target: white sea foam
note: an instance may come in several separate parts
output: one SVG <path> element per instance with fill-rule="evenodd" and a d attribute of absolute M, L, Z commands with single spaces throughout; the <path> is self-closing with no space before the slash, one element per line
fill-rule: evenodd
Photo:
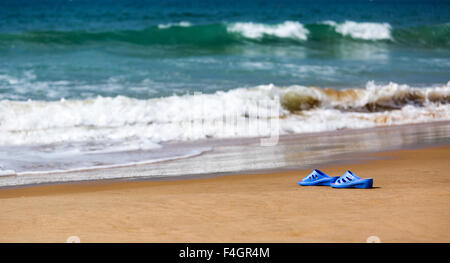
<path fill-rule="evenodd" d="M 1 170 L 0 168 L 0 177 L 4 177 L 15 176 L 16 174 L 17 173 L 13 170 Z"/>
<path fill-rule="evenodd" d="M 15 85 L 27 83 L 35 79 L 36 79 L 36 77 L 32 71 L 25 71 L 20 77 L 12 76 L 5 74 L 0 74 L 0 84 L 3 82 L 5 82 L 10 85 Z"/>
<path fill-rule="evenodd" d="M 11 85 L 14 85 L 20 83 L 20 82 L 21 81 L 16 78 L 12 77 L 8 75 L 0 75 L 0 82 L 4 81 L 5 82 L 6 82 Z"/>
<path fill-rule="evenodd" d="M 309 32 L 301 23 L 297 22 L 289 21 L 280 24 L 272 25 L 258 23 L 246 22 L 241 22 L 230 24 L 227 28 L 228 32 L 238 33 L 247 38 L 256 39 L 260 39 L 264 37 L 264 35 L 275 36 L 281 38 L 288 38 L 300 40 L 307 40 L 307 36 Z"/>
<path fill-rule="evenodd" d="M 192 24 L 190 22 L 184 21 L 183 21 L 176 23 L 160 24 L 158 26 L 159 29 L 165 29 L 170 28 L 175 26 L 180 27 L 190 27 Z"/>
<path fill-rule="evenodd" d="M 336 32 L 341 34 L 345 36 L 349 36 L 355 39 L 372 40 L 387 40 L 392 39 L 391 32 L 391 28 L 390 24 L 386 23 L 357 22 L 351 21 L 347 21 L 343 23 L 337 23 L 333 21 L 324 21 L 323 23 L 334 27 Z"/>
<path fill-rule="evenodd" d="M 141 100 L 120 96 L 113 98 L 100 97 L 85 100 L 35 101 L 0 101 L 0 145 L 48 144 L 64 142 L 115 142 L 122 141 L 126 143 L 115 143 L 106 145 L 104 151 L 119 151 L 129 149 L 143 149 L 155 147 L 161 142 L 177 140 L 193 140 L 207 138 L 262 136 L 270 135 L 276 127 L 264 129 L 269 121 L 280 118 L 280 133 L 315 132 L 319 131 L 432 121 L 450 119 L 450 84 L 426 88 L 415 88 L 394 83 L 379 85 L 369 81 L 365 89 L 351 89 L 342 91 L 301 86 L 278 87 L 274 85 L 264 85 L 251 88 L 241 88 L 213 94 L 203 94 L 176 96 L 155 99 Z M 226 126 L 222 121 L 231 114 L 236 117 L 236 126 Z M 247 121 L 253 117 L 257 126 L 249 126 Z M 279 107 L 280 111 L 273 111 L 273 105 Z M 293 111 L 302 111 L 302 114 L 293 114 Z M 272 106 L 265 106 L 268 101 Z"/>
<path fill-rule="evenodd" d="M 0 173 L 2 180 L 16 174 L 72 171 L 142 164 L 195 156 L 209 150 L 195 143 L 193 147 L 171 149 L 169 141 L 185 141 L 212 138 L 226 138 L 268 136 L 283 134 L 325 131 L 434 121 L 450 119 L 450 83 L 421 89 L 394 83 L 380 85 L 370 81 L 364 89 L 335 90 L 301 86 L 278 87 L 272 84 L 217 92 L 213 94 L 197 94 L 142 100 L 120 96 L 113 98 L 103 97 L 81 100 L 37 101 L 0 101 L 0 159 L 6 170 L 16 170 Z M 10 184 L 22 184 L 12 178 Z M 61 175 L 61 180 L 68 179 Z"/>

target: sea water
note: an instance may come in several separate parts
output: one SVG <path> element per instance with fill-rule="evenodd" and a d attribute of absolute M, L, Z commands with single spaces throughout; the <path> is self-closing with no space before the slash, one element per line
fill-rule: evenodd
<path fill-rule="evenodd" d="M 267 136 L 273 133 L 294 134 L 444 120 L 450 120 L 450 1 L 324 1 L 272 1 L 108 0 L 89 1 L 83 0 L 1 0 L 0 5 L 0 161 L 1 169 L 28 172 L 59 170 L 160 161 L 191 157 L 210 151 L 210 147 L 167 148 L 167 143 L 225 138 Z M 266 129 L 253 129 L 240 124 L 253 117 L 258 125 L 277 120 L 277 125 Z M 230 111 L 236 118 L 236 124 L 231 126 L 220 125 Z M 264 106 L 263 101 L 275 106 L 275 111 Z"/>

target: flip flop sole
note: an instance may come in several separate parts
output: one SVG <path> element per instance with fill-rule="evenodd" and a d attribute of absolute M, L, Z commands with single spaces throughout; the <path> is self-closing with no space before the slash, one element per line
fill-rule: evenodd
<path fill-rule="evenodd" d="M 341 185 L 331 184 L 331 187 L 336 188 L 352 188 L 365 189 L 372 188 L 373 186 L 373 179 L 362 179 L 358 181 L 351 184 L 345 184 Z"/>

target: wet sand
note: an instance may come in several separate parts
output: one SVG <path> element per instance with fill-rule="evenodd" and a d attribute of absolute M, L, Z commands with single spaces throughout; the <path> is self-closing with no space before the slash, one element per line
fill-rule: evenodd
<path fill-rule="evenodd" d="M 366 153 L 439 146 L 444 145 L 450 145 L 450 121 L 401 125 L 360 129 L 351 129 L 314 133 L 281 135 L 277 144 L 269 147 L 261 146 L 261 138 L 214 139 L 184 142 L 173 142 L 149 153 L 141 152 L 144 163 L 148 161 L 146 157 L 152 153 L 156 155 L 172 153 L 177 155 L 181 152 L 195 152 L 201 149 L 210 149 L 203 153 L 190 157 L 139 165 L 119 165 L 113 168 L 106 168 L 90 167 L 78 171 L 49 173 L 38 171 L 17 171 L 17 175 L 7 176 L 0 176 L 0 189 L 5 187 L 21 185 L 30 185 L 114 179 L 133 180 L 156 180 L 196 178 L 227 174 L 249 174 L 273 172 L 277 173 L 282 171 L 293 170 L 311 169 L 325 165 L 337 165 L 364 161 L 374 159 Z M 129 152 L 113 153 L 109 158 L 115 158 L 119 164 L 126 159 Z M 46 166 L 58 165 L 49 159 Z M 94 155 L 86 155 L 94 159 Z M 30 160 L 23 160 L 24 164 Z"/>
<path fill-rule="evenodd" d="M 307 174 L 308 170 L 282 171 L 267 174 L 231 175 L 211 178 L 164 181 L 137 181 L 131 182 L 109 181 L 78 183 L 6 189 L 0 189 L 0 242 L 65 242 L 69 236 L 78 235 L 82 242 L 365 242 L 369 236 L 378 236 L 382 242 L 450 242 L 450 145 L 434 148 L 406 150 L 367 154 L 368 160 L 350 165 L 318 166 L 330 175 L 340 175 L 349 168 L 362 177 L 373 177 L 375 188 L 370 190 L 358 189 L 334 189 L 327 187 L 299 187 L 296 181 Z"/>

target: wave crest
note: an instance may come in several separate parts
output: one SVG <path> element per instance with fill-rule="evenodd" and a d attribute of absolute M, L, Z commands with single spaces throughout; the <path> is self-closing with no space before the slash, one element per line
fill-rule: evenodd
<path fill-rule="evenodd" d="M 333 21 L 327 21 L 323 23 L 333 27 L 334 27 L 335 31 L 340 34 L 344 36 L 348 36 L 355 39 L 370 40 L 392 40 L 391 31 L 391 25 L 387 23 L 378 23 L 360 22 L 348 21 L 339 24 Z"/>
<path fill-rule="evenodd" d="M 158 27 L 160 29 L 165 29 L 173 27 L 190 27 L 192 24 L 190 22 L 182 21 L 178 23 L 159 24 Z"/>
<path fill-rule="evenodd" d="M 431 103 L 435 103 L 446 104 L 450 103 L 450 81 L 446 86 L 425 88 L 413 88 L 407 85 L 400 85 L 396 83 L 390 83 L 387 85 L 377 85 L 372 81 L 367 84 L 366 89 L 353 89 L 337 90 L 329 88 L 325 89 L 315 87 L 293 86 L 281 90 L 282 105 L 291 112 L 306 110 L 317 107 L 337 109 L 346 111 L 367 112 L 379 112 L 391 110 L 400 109 L 407 105 L 422 107 Z"/>
<path fill-rule="evenodd" d="M 264 24 L 248 22 L 250 23 L 236 23 L 232 24 L 227 27 L 227 32 L 238 33 L 247 38 L 256 39 L 260 39 L 266 36 L 274 36 L 280 38 L 289 38 L 299 40 L 307 40 L 307 36 L 310 32 L 300 23 L 291 21 L 287 21 L 281 24 L 271 25 Z"/>
<path fill-rule="evenodd" d="M 121 30 L 100 32 L 80 31 L 32 31 L 17 33 L 0 33 L 0 46 L 17 41 L 33 44 L 58 45 L 78 45 L 109 42 L 120 42 L 146 46 L 151 45 L 191 45 L 203 47 L 212 47 L 245 44 L 251 41 L 264 45 L 271 45 L 278 42 L 285 42 L 296 45 L 303 45 L 310 41 L 327 43 L 327 45 L 344 41 L 368 41 L 372 42 L 383 41 L 391 44 L 412 46 L 450 48 L 450 24 L 422 26 L 405 28 L 395 28 L 387 23 L 376 23 L 348 21 L 341 23 L 330 21 L 320 22 L 306 25 L 295 21 L 286 21 L 278 24 L 268 24 L 249 22 L 206 24 L 192 24 L 188 22 L 171 23 L 152 26 L 141 30 Z"/>

